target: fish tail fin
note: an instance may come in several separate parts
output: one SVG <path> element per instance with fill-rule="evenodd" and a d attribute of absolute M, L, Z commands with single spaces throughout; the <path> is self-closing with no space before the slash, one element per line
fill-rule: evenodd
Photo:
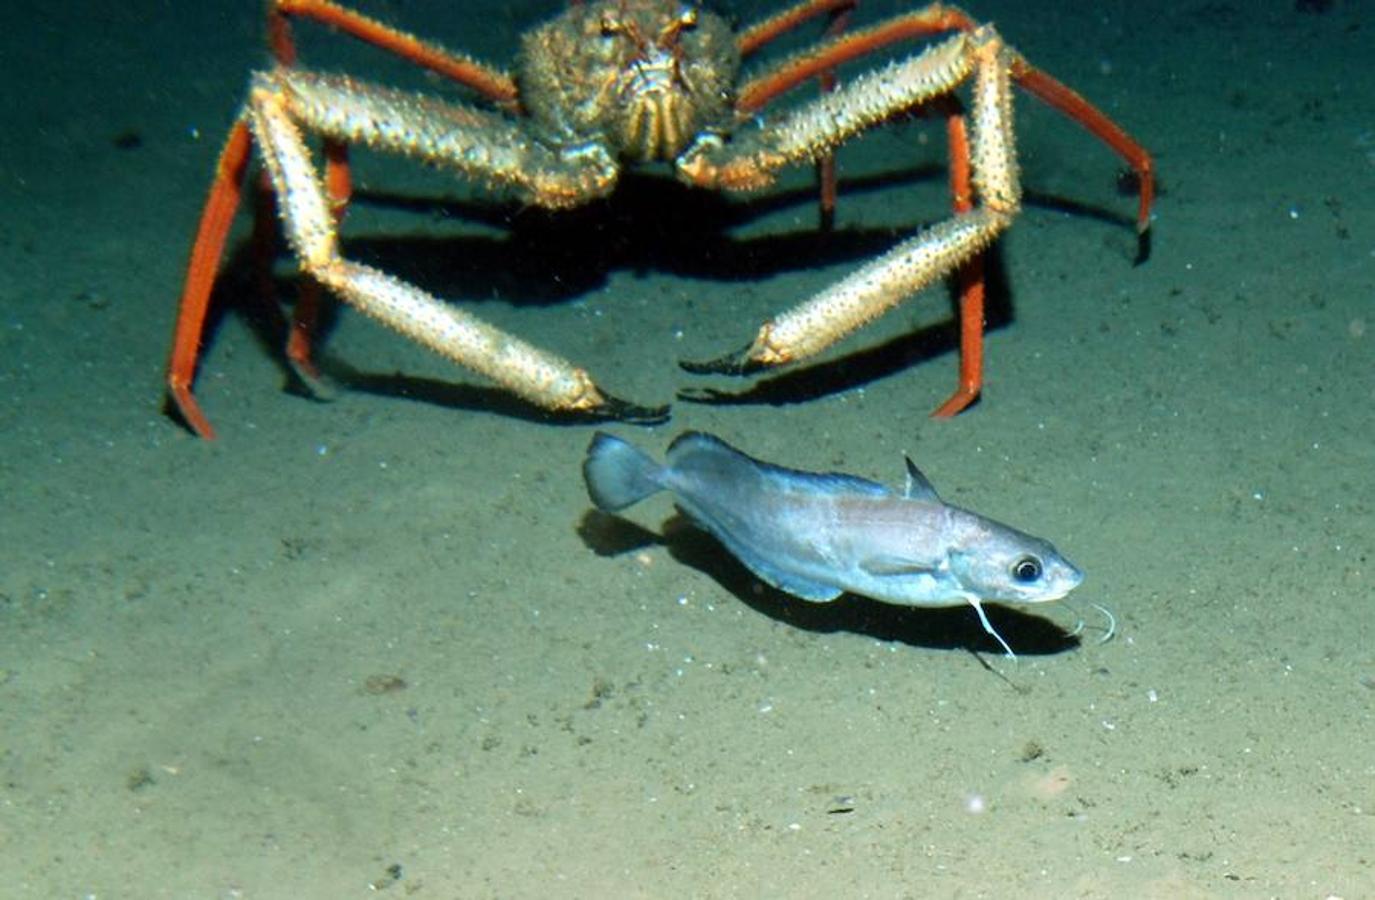
<path fill-rule="evenodd" d="M 625 441 L 603 432 L 597 432 L 590 445 L 583 466 L 583 472 L 590 497 L 599 509 L 608 512 L 616 512 L 632 505 L 663 489 L 664 467 L 642 451 Z"/>

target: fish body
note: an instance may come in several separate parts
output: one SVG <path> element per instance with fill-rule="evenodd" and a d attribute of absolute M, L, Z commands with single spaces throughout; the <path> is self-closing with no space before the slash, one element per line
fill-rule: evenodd
<path fill-rule="evenodd" d="M 925 608 L 971 603 L 985 629 L 1012 655 L 1010 648 L 990 626 L 980 604 L 985 600 L 1027 604 L 1059 600 L 1080 584 L 1083 574 L 1046 541 L 943 501 L 909 458 L 906 490 L 900 494 L 879 483 L 846 474 L 805 472 L 758 461 L 711 435 L 688 431 L 671 442 L 663 465 L 625 441 L 602 432 L 594 436 L 583 468 L 591 500 L 604 512 L 617 512 L 659 491 L 669 491 L 691 519 L 714 536 L 760 579 L 779 589 L 814 602 L 829 602 L 846 591 L 895 604 Z"/>

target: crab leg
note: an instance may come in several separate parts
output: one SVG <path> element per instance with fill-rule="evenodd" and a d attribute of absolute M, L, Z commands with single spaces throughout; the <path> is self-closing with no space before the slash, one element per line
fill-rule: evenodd
<path fill-rule="evenodd" d="M 836 38 L 787 59 L 740 87 L 736 107 L 744 113 L 753 113 L 778 96 L 813 76 L 890 45 L 950 31 L 973 32 L 977 24 L 961 8 L 942 4 L 933 4 L 921 9 Z M 1050 75 L 1038 69 L 1011 50 L 1009 64 L 1012 80 L 1021 88 L 1073 120 L 1110 147 L 1136 172 L 1140 185 L 1137 225 L 1138 233 L 1144 234 L 1149 226 L 1154 193 L 1154 169 L 1151 154 L 1084 97 Z M 826 0 L 812 0 L 799 6 L 814 15 L 830 7 Z M 750 34 L 773 21 L 769 20 L 746 33 Z M 813 13 L 809 8 L 814 5 L 820 8 Z"/>
<path fill-rule="evenodd" d="M 850 16 L 859 0 L 805 0 L 751 26 L 738 35 L 737 44 L 741 57 L 746 58 L 777 38 L 819 16 L 828 15 L 829 19 L 825 32 L 826 39 L 832 39 L 843 33 L 848 26 Z M 828 231 L 833 227 L 837 196 L 837 173 L 834 152 L 822 155 L 815 162 L 819 187 L 820 228 Z M 838 83 L 834 69 L 824 68 L 811 73 L 816 75 L 822 94 L 834 91 Z M 755 112 L 760 104 L 750 105 L 737 102 L 736 111 L 743 119 Z"/>
<path fill-rule="evenodd" d="M 750 371 L 812 356 L 965 262 L 985 248 L 1005 229 L 1020 208 L 1020 188 L 1013 144 L 1009 63 L 1011 52 L 991 28 L 981 28 L 969 34 L 959 33 L 916 57 L 862 78 L 786 117 L 750 141 L 737 141 L 737 145 L 702 145 L 682 165 L 690 180 L 745 188 L 767 183 L 779 167 L 826 149 L 896 113 L 950 92 L 973 71 L 975 78 L 973 96 L 972 185 L 981 203 L 907 240 L 839 282 L 764 325 L 746 350 L 705 364 L 686 364 L 691 371 Z"/>
<path fill-rule="evenodd" d="M 1076 121 L 1114 150 L 1135 171 L 1139 184 L 1139 196 L 1137 226 L 1138 234 L 1144 235 L 1149 227 L 1154 194 L 1154 168 L 1151 155 L 1115 123 L 1075 91 L 1046 73 L 1034 67 L 1019 55 L 1014 55 L 1011 66 L 1011 75 L 1018 85 L 1050 106 Z"/>
<path fill-rule="evenodd" d="M 315 20 L 399 56 L 420 66 L 445 76 L 482 94 L 489 99 L 514 109 L 517 103 L 517 90 L 510 76 L 458 53 L 445 49 L 327 0 L 269 0 L 269 42 L 277 61 L 284 65 L 295 65 L 295 48 L 287 22 L 287 17 L 301 17 Z"/>
<path fill-rule="evenodd" d="M 858 4 L 858 0 L 805 0 L 785 9 L 743 30 L 737 37 L 737 46 L 742 57 L 748 57 L 773 40 L 812 19 L 825 14 L 842 14 L 853 10 Z"/>
<path fill-rule="evenodd" d="M 312 279 L 303 279 L 299 287 L 285 352 L 288 360 L 296 371 L 314 392 L 320 392 L 321 386 L 318 372 L 312 357 L 312 343 L 319 317 L 321 302 L 321 285 Z M 336 226 L 343 221 L 352 193 L 352 178 L 348 155 L 348 145 L 341 141 L 328 139 L 323 142 L 322 153 L 325 161 L 324 182 L 330 209 Z M 255 226 L 260 230 L 268 225 L 262 219 L 263 211 L 261 206 L 256 212 Z M 260 263 L 268 258 L 263 254 Z"/>
<path fill-rule="evenodd" d="M 954 6 L 936 4 L 824 43 L 785 60 L 741 86 L 736 107 L 743 113 L 752 113 L 809 78 L 894 43 L 921 38 L 948 31 L 972 32 L 977 25 L 966 13 Z M 1106 144 L 1135 171 L 1140 184 L 1137 229 L 1142 241 L 1139 260 L 1148 254 L 1147 232 L 1154 195 L 1154 169 L 1150 154 L 1102 112 L 1069 87 L 1032 65 L 1010 49 L 1010 76 L 1018 86 L 1076 122 Z M 940 417 L 955 415 L 978 397 L 982 376 L 984 280 L 982 254 L 976 254 L 961 266 L 958 273 L 961 317 L 959 387 L 932 415 Z M 955 212 L 968 211 L 968 147 L 962 122 L 956 122 L 957 110 L 946 113 L 950 132 L 951 178 Z M 843 0 L 809 0 L 745 32 L 742 47 L 749 41 L 765 42 L 790 27 L 838 4 Z M 961 179 L 965 198 L 961 200 Z"/>
<path fill-rule="evenodd" d="M 960 324 L 960 360 L 957 387 L 950 397 L 932 413 L 933 417 L 946 418 L 954 416 L 971 404 L 978 397 L 982 382 L 985 297 L 984 254 L 975 252 L 958 270 Z M 950 150 L 950 180 L 955 214 L 967 213 L 973 209 L 973 187 L 968 132 L 965 116 L 961 113 L 951 113 L 947 119 L 947 137 Z"/>
<path fill-rule="evenodd" d="M 216 172 L 194 241 L 174 332 L 173 346 L 167 376 L 169 394 L 182 418 L 201 438 L 214 439 L 214 431 L 193 395 L 192 388 L 203 329 L 215 277 L 224 246 L 242 195 L 243 184 L 251 153 L 251 134 L 242 119 L 234 125 L 217 162 Z"/>
<path fill-rule="evenodd" d="M 310 156 L 303 129 L 340 142 L 356 142 L 448 166 L 490 186 L 503 187 L 529 202 L 551 208 L 569 206 L 608 192 L 616 182 L 614 161 L 590 151 L 562 155 L 521 139 L 515 127 L 494 114 L 413 94 L 360 84 L 347 78 L 285 68 L 255 75 L 244 115 L 231 134 L 193 252 L 168 379 L 174 401 L 194 430 L 206 438 L 214 433 L 189 392 L 211 283 L 238 198 L 251 138 L 257 142 L 277 200 L 287 239 L 306 274 L 369 315 L 442 356 L 483 375 L 542 408 L 645 420 L 661 419 L 665 410 L 636 407 L 601 391 L 584 370 L 446 304 L 416 286 L 340 256 L 332 201 Z"/>
<path fill-rule="evenodd" d="M 466 86 L 512 112 L 518 112 L 517 90 L 510 76 L 461 54 L 445 49 L 327 0 L 269 0 L 267 37 L 274 57 L 281 66 L 295 66 L 297 54 L 290 24 L 291 17 L 311 19 L 344 32 Z M 308 281 L 303 284 L 292 319 L 287 355 L 294 368 L 314 387 L 318 389 L 310 342 L 318 315 L 320 289 L 318 284 Z M 325 141 L 326 181 L 337 220 L 341 219 L 346 210 L 351 192 L 351 179 L 347 144 Z M 264 234 L 270 223 L 259 216 L 255 228 L 259 234 Z"/>
<path fill-rule="evenodd" d="M 463 168 L 468 174 L 522 188 L 553 206 L 596 189 L 609 189 L 608 170 L 591 161 L 529 160 L 531 149 L 514 142 L 498 145 L 490 140 L 492 130 L 479 127 L 480 112 L 403 93 L 362 86 L 345 79 L 288 70 L 256 76 L 248 104 L 248 122 L 262 149 L 292 248 L 308 274 L 366 314 L 454 362 L 486 376 L 533 403 L 551 410 L 600 411 L 619 404 L 600 390 L 585 371 L 442 302 L 412 284 L 339 256 L 334 219 L 297 121 L 328 136 L 410 153 Z"/>
<path fill-rule="evenodd" d="M 831 39 L 782 61 L 740 87 L 737 99 L 737 109 L 746 114 L 755 112 L 778 96 L 814 76 L 894 43 L 926 37 L 953 30 L 970 31 L 973 27 L 966 16 L 952 13 L 951 8 L 934 5 L 916 12 L 901 16 Z"/>
<path fill-rule="evenodd" d="M 712 135 L 706 135 L 680 157 L 677 171 L 682 178 L 695 186 L 733 190 L 752 190 L 769 186 L 782 168 L 813 159 L 896 114 L 954 90 L 973 69 L 973 57 L 969 50 L 970 36 L 960 33 L 916 56 L 863 75 L 835 91 L 787 113 L 762 129 L 737 135 L 729 145 Z"/>

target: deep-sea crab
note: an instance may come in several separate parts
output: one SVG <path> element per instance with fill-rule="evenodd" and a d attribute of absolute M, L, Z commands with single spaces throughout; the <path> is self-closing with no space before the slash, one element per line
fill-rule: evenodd
<path fill-rule="evenodd" d="M 211 289 L 255 144 L 290 247 L 308 279 L 296 308 L 286 354 L 299 371 L 312 375 L 310 340 L 320 286 L 422 345 L 546 409 L 634 419 L 664 415 L 609 396 L 582 368 L 502 331 L 407 282 L 341 256 L 336 228 L 352 193 L 347 151 L 354 144 L 416 158 L 535 206 L 563 210 L 609 194 L 625 165 L 666 161 L 686 184 L 730 192 L 767 188 L 783 167 L 812 162 L 819 166 L 823 214 L 836 202 L 832 153 L 839 145 L 899 115 L 931 111 L 947 120 L 953 215 L 909 238 L 837 283 L 763 324 L 747 348 L 707 363 L 683 363 L 689 371 L 746 373 L 811 357 L 939 278 L 957 275 L 961 308 L 960 386 L 935 414 L 953 415 L 974 400 L 982 384 L 983 252 L 1018 214 L 1021 198 L 1012 114 L 1014 83 L 1077 121 L 1124 158 L 1139 183 L 1138 232 L 1144 235 L 1150 216 L 1154 173 L 1148 152 L 1074 91 L 1029 64 L 988 25 L 979 25 L 958 8 L 935 3 L 858 30 L 846 30 L 856 0 L 802 0 L 757 24 L 735 31 L 722 16 L 684 0 L 573 0 L 562 13 L 526 32 L 511 75 L 325 0 L 268 0 L 269 36 L 275 66 L 252 75 L 247 101 L 222 151 L 191 255 L 167 378 L 174 405 L 196 434 L 214 433 L 191 391 Z M 451 80 L 475 96 L 470 103 L 384 87 L 298 66 L 291 26 L 296 19 L 314 20 L 382 48 Z M 744 76 L 740 66 L 772 41 L 811 19 L 827 22 L 821 42 Z M 836 67 L 895 44 L 941 36 L 925 50 L 838 82 Z M 821 85 L 821 95 L 772 111 L 772 101 L 813 79 Z M 322 139 L 322 169 L 307 143 L 312 134 Z M 259 203 L 258 233 L 272 226 Z M 967 100 L 955 92 L 970 82 Z"/>

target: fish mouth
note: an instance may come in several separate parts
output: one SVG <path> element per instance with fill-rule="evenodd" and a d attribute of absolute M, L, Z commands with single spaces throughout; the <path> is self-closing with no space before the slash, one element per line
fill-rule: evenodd
<path fill-rule="evenodd" d="M 1022 602 L 1033 603 L 1046 603 L 1062 601 L 1071 593 L 1082 584 L 1084 577 L 1083 573 L 1075 568 L 1057 579 L 1057 588 L 1026 599 Z"/>
<path fill-rule="evenodd" d="M 1051 599 L 1058 600 L 1062 599 L 1080 586 L 1083 582 L 1085 577 L 1083 572 L 1069 563 L 1065 563 L 1066 570 L 1059 579 L 1063 586 L 1063 590 Z"/>

